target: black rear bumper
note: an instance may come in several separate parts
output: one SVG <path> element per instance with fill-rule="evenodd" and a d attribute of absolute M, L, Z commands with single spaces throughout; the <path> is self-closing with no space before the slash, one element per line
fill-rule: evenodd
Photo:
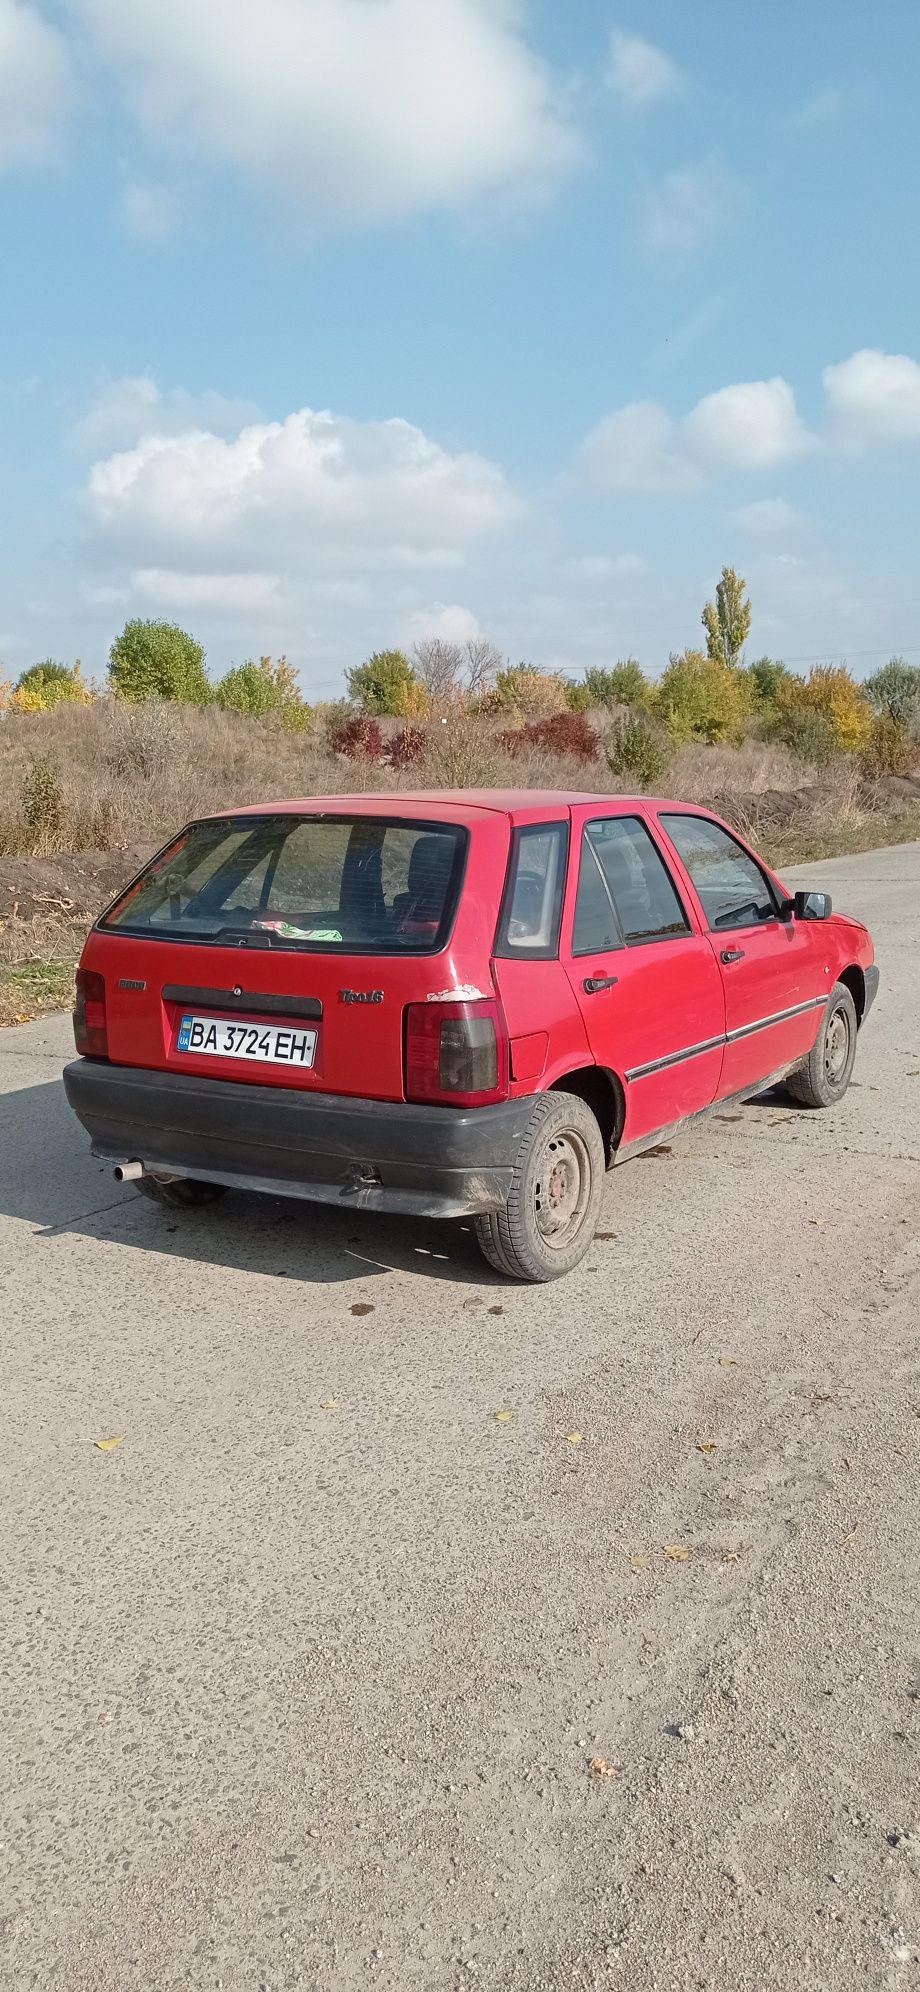
<path fill-rule="evenodd" d="M 138 1160 L 155 1173 L 183 1175 L 239 1187 L 349 1206 L 440 1217 L 468 1215 L 500 1207 L 506 1201 L 519 1142 L 533 1108 L 532 1096 L 473 1111 L 372 1101 L 222 1081 L 77 1059 L 64 1069 L 67 1100 L 92 1138 L 93 1154 L 114 1161 Z"/>

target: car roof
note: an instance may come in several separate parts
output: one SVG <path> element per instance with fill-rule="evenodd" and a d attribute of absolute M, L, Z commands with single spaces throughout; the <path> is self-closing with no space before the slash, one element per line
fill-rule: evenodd
<path fill-rule="evenodd" d="M 413 816 L 428 819 L 468 820 L 471 815 L 499 814 L 517 821 L 531 821 L 563 814 L 573 807 L 600 805 L 609 813 L 631 812 L 638 808 L 678 808 L 694 810 L 695 806 L 653 798 L 576 790 L 484 789 L 408 790 L 304 797 L 263 803 L 217 813 L 238 816 L 294 812 L 336 814 Z"/>

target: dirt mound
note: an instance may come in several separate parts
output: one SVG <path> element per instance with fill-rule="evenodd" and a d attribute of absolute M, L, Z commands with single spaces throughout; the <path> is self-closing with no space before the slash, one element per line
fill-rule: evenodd
<path fill-rule="evenodd" d="M 88 925 L 144 864 L 155 847 L 141 846 L 110 852 L 57 853 L 52 857 L 7 856 L 0 858 L 0 929 L 9 935 L 14 926 L 30 927 L 37 922 L 68 926 Z"/>

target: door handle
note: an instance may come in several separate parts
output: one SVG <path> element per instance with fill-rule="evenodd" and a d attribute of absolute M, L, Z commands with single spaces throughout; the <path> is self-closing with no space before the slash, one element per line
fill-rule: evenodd
<path fill-rule="evenodd" d="M 724 964 L 729 965 L 737 962 L 744 958 L 745 951 L 741 949 L 725 949 L 721 951 L 720 959 Z"/>
<path fill-rule="evenodd" d="M 586 994 L 592 994 L 601 992 L 614 986 L 618 983 L 618 976 L 598 976 L 584 978 L 583 989 Z"/>

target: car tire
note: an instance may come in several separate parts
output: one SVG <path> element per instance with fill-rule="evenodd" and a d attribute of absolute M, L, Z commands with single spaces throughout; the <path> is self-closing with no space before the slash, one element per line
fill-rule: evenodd
<path fill-rule="evenodd" d="M 520 1144 L 506 1205 L 498 1210 L 478 1215 L 474 1220 L 475 1236 L 485 1257 L 495 1269 L 506 1276 L 533 1283 L 548 1282 L 569 1272 L 582 1261 L 591 1243 L 604 1186 L 606 1163 L 603 1135 L 594 1114 L 581 1098 L 562 1091 L 540 1094 Z"/>
<path fill-rule="evenodd" d="M 857 1046 L 858 1020 L 852 995 L 844 984 L 837 983 L 831 993 L 815 1045 L 805 1063 L 786 1080 L 786 1089 L 796 1101 L 811 1108 L 828 1108 L 843 1098 L 851 1078 Z"/>
<path fill-rule="evenodd" d="M 226 1185 L 189 1178 L 177 1178 L 162 1180 L 152 1175 L 146 1174 L 133 1185 L 140 1193 L 157 1202 L 170 1208 L 187 1208 L 203 1206 L 214 1202 L 226 1193 Z"/>

